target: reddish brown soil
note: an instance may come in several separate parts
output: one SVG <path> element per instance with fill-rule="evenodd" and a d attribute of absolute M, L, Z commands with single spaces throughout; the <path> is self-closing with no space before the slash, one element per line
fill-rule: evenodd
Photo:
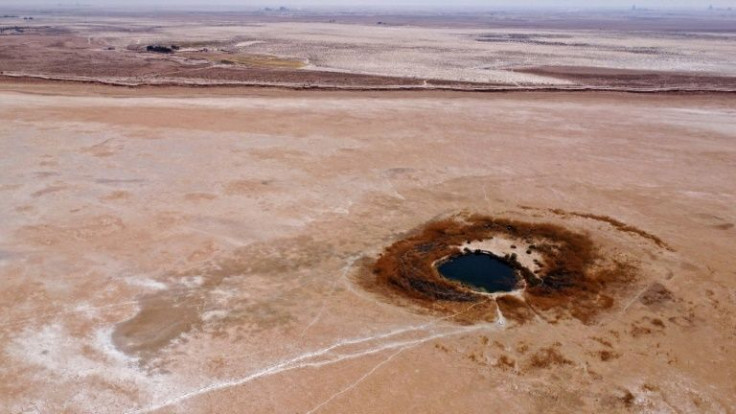
<path fill-rule="evenodd" d="M 384 251 L 372 267 L 375 278 L 367 278 L 362 282 L 370 289 L 407 296 L 420 306 L 436 311 L 444 312 L 451 316 L 461 314 L 460 321 L 469 322 L 475 318 L 495 320 L 495 300 L 486 295 L 477 293 L 458 283 L 442 278 L 434 267 L 435 261 L 460 252 L 459 245 L 466 241 L 482 240 L 501 235 L 534 243 L 534 249 L 541 253 L 544 259 L 541 272 L 535 274 L 519 265 L 514 253 L 503 258 L 517 269 L 525 281 L 524 300 L 529 309 L 525 309 L 522 301 L 506 298 L 501 301 L 503 309 L 509 311 L 509 318 L 522 322 L 530 320 L 533 313 L 543 312 L 545 319 L 552 322 L 562 317 L 570 316 L 586 323 L 592 321 L 600 311 L 610 309 L 614 303 L 614 296 L 636 277 L 637 269 L 631 264 L 619 259 L 609 260 L 601 254 L 594 241 L 589 237 L 550 223 L 531 223 L 474 215 L 467 217 L 457 217 L 431 222 L 405 239 L 399 240 Z M 468 301 L 477 304 L 473 312 L 467 312 Z M 627 233 L 629 228 L 616 228 Z"/>
<path fill-rule="evenodd" d="M 358 74 L 327 71 L 251 67 L 243 66 L 226 67 L 203 63 L 188 62 L 171 54 L 161 54 L 128 49 L 108 50 L 102 43 L 89 45 L 87 39 L 54 29 L 40 29 L 19 35 L 3 36 L 0 45 L 0 75 L 10 73 L 57 80 L 70 79 L 126 84 L 229 83 L 276 84 L 308 86 L 339 87 L 422 86 L 426 80 L 430 86 L 472 86 L 474 83 Z"/>
<path fill-rule="evenodd" d="M 642 87 L 667 89 L 672 88 L 684 88 L 695 89 L 706 88 L 735 90 L 736 86 L 736 77 L 721 76 L 695 73 L 681 73 L 661 71 L 645 71 L 604 68 L 560 66 L 544 66 L 514 70 L 519 72 L 546 76 L 573 81 L 577 84 L 604 87 Z"/>
<path fill-rule="evenodd" d="M 130 88 L 32 81 L 0 83 L 0 151 L 4 170 L 0 177 L 0 268 L 2 321 L 0 403 L 9 412 L 254 412 L 411 412 L 516 413 L 727 412 L 736 405 L 733 379 L 736 330 L 733 269 L 735 136 L 734 94 L 510 93 L 488 94 L 439 91 L 355 92 L 214 87 L 203 89 L 175 86 Z M 615 261 L 634 266 L 636 279 L 616 289 L 618 272 L 600 276 L 600 302 L 573 295 L 527 296 L 523 300 L 501 299 L 496 304 L 507 319 L 526 323 L 478 323 L 478 317 L 461 326 L 440 309 L 427 308 L 400 292 L 365 291 L 359 283 L 361 266 L 393 243 L 413 236 L 401 233 L 462 210 L 529 223 L 551 223 L 593 241 L 594 251 L 615 269 Z M 595 304 L 594 321 L 571 312 Z M 601 219 L 551 213 L 549 208 L 594 215 Z M 469 301 L 450 305 L 472 312 L 482 305 Z M 675 251 L 667 250 L 631 227 L 661 239 Z"/>
<path fill-rule="evenodd" d="M 167 85 L 185 84 L 190 85 L 225 84 L 275 85 L 303 88 L 361 88 L 370 89 L 393 88 L 413 88 L 422 89 L 435 87 L 465 90 L 532 89 L 558 89 L 681 90 L 736 91 L 736 78 L 707 73 L 650 71 L 564 66 L 543 66 L 514 69 L 518 72 L 571 81 L 571 85 L 540 86 L 521 85 L 510 83 L 470 82 L 413 77 L 383 76 L 335 71 L 234 65 L 230 66 L 207 63 L 200 59 L 190 59 L 180 54 L 166 54 L 147 52 L 141 47 L 112 47 L 104 40 L 80 35 L 61 26 L 22 27 L 23 32 L 5 32 L 0 35 L 0 77 L 11 76 L 15 78 L 24 76 L 56 80 L 69 80 L 127 85 L 140 85 L 144 84 Z"/>

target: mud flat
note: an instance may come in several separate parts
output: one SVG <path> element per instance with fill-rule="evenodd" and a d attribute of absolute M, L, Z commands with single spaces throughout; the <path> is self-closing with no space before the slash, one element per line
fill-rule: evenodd
<path fill-rule="evenodd" d="M 645 95 L 602 93 L 325 92 L 252 89 L 116 88 L 89 84 L 0 83 L 0 306 L 0 412 L 235 412 L 380 412 L 729 412 L 735 405 L 736 288 L 733 265 L 736 212 L 736 100 L 731 94 Z M 375 265 L 405 241 L 421 241 L 428 234 L 452 247 L 504 254 L 514 245 L 521 265 L 542 265 L 523 293 L 480 299 L 472 292 L 416 289 L 427 284 L 382 283 Z M 471 236 L 466 225 L 494 233 Z M 419 242 L 411 251 L 434 252 Z"/>
<path fill-rule="evenodd" d="M 43 13 L 28 21 L 0 18 L 0 79 L 46 79 L 123 85 L 258 86 L 336 89 L 458 89 L 463 90 L 562 89 L 704 91 L 736 91 L 736 45 L 733 27 L 736 12 L 724 10 L 710 13 L 663 13 L 651 12 L 594 14 L 574 13 L 557 15 L 477 14 L 403 16 L 297 13 L 254 14 L 243 13 L 195 15 L 163 13 L 153 19 L 149 16 L 113 13 L 98 16 Z"/>

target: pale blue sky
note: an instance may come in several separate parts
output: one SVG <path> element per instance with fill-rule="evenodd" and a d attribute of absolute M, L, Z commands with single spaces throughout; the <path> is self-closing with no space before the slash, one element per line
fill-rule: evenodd
<path fill-rule="evenodd" d="M 711 4 L 715 7 L 736 7 L 736 0 L 541 0 L 393 0 L 0 0 L 0 8 L 5 7 L 68 6 L 81 5 L 103 7 L 107 6 L 120 7 L 158 7 L 191 8 L 243 8 L 276 7 L 283 6 L 297 8 L 321 8 L 325 7 L 354 8 L 376 8 L 407 7 L 419 9 L 456 8 L 521 8 L 630 8 L 633 3 L 642 8 L 694 8 L 705 9 Z"/>

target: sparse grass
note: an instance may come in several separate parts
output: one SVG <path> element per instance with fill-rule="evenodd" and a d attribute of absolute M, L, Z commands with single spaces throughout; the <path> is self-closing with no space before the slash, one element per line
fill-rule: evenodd
<path fill-rule="evenodd" d="M 564 365 L 571 365 L 572 361 L 563 356 L 555 347 L 548 347 L 539 349 L 530 359 L 530 366 L 533 368 L 547 368 Z"/>
<path fill-rule="evenodd" d="M 622 262 L 599 263 L 600 255 L 598 249 L 589 237 L 550 223 L 530 223 L 478 215 L 468 215 L 430 222 L 409 236 L 388 247 L 372 266 L 375 284 L 384 287 L 386 292 L 398 293 L 427 308 L 444 310 L 451 313 L 459 312 L 466 306 L 456 306 L 465 303 L 477 304 L 478 312 L 491 310 L 494 305 L 500 306 L 506 317 L 521 323 L 532 320 L 535 313 L 543 312 L 550 323 L 563 316 L 573 317 L 585 323 L 591 323 L 599 311 L 611 308 L 615 302 L 611 293 L 633 279 L 636 269 Z M 544 259 L 544 268 L 537 276 L 524 268 L 510 254 L 503 259 L 518 270 L 527 283 L 523 301 L 510 298 L 503 298 L 495 301 L 460 284 L 441 277 L 434 267 L 435 261 L 460 252 L 458 246 L 469 240 L 483 240 L 501 234 L 520 240 L 531 240 Z M 463 321 L 467 321 L 470 316 L 466 314 Z M 487 301 L 494 302 L 486 307 Z"/>
<path fill-rule="evenodd" d="M 660 238 L 636 227 L 629 225 L 609 216 L 591 214 L 587 213 L 574 212 L 570 212 L 559 209 L 551 209 L 548 211 L 561 216 L 572 216 L 591 219 L 607 223 L 620 231 L 638 235 L 655 243 L 659 247 L 672 251 L 674 250 L 669 246 Z"/>

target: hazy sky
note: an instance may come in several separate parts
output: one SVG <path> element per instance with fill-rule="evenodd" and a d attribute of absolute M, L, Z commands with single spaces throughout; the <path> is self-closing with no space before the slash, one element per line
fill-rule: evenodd
<path fill-rule="evenodd" d="M 642 8 L 706 8 L 711 4 L 715 7 L 736 7 L 736 0 L 0 0 L 0 10 L 4 7 L 22 7 L 55 6 L 69 7 L 77 5 L 103 7 L 107 6 L 118 7 L 217 8 L 231 8 L 235 9 L 267 7 L 318 8 L 326 7 L 353 8 L 377 8 L 408 7 L 421 9 L 454 8 L 517 8 L 522 7 L 545 8 L 584 8 L 610 8 L 630 8 L 633 3 Z"/>

